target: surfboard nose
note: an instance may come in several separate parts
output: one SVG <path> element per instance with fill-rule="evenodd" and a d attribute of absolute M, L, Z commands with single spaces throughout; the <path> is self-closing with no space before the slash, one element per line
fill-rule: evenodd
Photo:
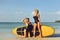
<path fill-rule="evenodd" d="M 53 28 L 50 26 L 42 26 L 42 35 L 45 36 L 52 36 L 55 32 L 54 28 Z"/>
<path fill-rule="evenodd" d="M 12 30 L 13 34 L 17 35 L 17 28 L 15 28 L 14 30 L 13 28 L 13 32 Z"/>

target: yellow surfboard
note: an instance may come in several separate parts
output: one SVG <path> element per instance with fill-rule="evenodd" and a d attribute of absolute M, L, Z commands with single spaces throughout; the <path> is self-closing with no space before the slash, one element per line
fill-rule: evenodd
<path fill-rule="evenodd" d="M 55 32 L 54 28 L 53 28 L 50 26 L 41 26 L 42 28 L 41 27 L 42 31 L 42 35 L 43 37 L 52 36 Z M 24 33 L 23 32 L 26 27 L 27 26 L 21 26 L 23 27 L 15 28 L 13 30 L 13 34 L 18 35 L 16 36 L 20 35 L 23 35 Z M 38 32 L 36 32 L 37 34 L 38 37 Z"/>

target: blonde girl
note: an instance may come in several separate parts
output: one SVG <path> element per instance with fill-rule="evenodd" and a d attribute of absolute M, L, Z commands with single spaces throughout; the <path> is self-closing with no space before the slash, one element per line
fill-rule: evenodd
<path fill-rule="evenodd" d="M 34 23 L 34 29 L 33 27 L 34 31 L 34 36 L 35 38 L 36 27 L 37 27 L 39 32 L 39 36 L 42 37 L 42 33 L 41 26 L 40 18 L 39 11 L 40 10 L 36 9 L 34 11 L 34 17 L 33 15 Z"/>

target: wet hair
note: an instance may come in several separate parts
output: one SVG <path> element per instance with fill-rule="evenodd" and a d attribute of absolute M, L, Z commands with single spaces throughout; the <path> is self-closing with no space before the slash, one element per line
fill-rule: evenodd
<path fill-rule="evenodd" d="M 36 10 L 38 14 L 39 12 L 39 10 L 38 9 L 34 9 L 35 12 Z"/>

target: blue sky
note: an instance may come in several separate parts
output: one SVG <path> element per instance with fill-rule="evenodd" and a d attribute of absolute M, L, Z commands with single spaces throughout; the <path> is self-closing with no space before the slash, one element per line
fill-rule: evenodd
<path fill-rule="evenodd" d="M 60 20 L 60 0 L 0 0 L 0 22 L 20 22 L 21 20 L 22 19 L 26 17 L 29 17 L 32 22 L 33 20 L 33 14 L 32 13 L 35 8 L 38 8 L 40 12 L 40 14 L 41 18 L 40 16 L 41 22 L 54 22 L 56 20 Z"/>

